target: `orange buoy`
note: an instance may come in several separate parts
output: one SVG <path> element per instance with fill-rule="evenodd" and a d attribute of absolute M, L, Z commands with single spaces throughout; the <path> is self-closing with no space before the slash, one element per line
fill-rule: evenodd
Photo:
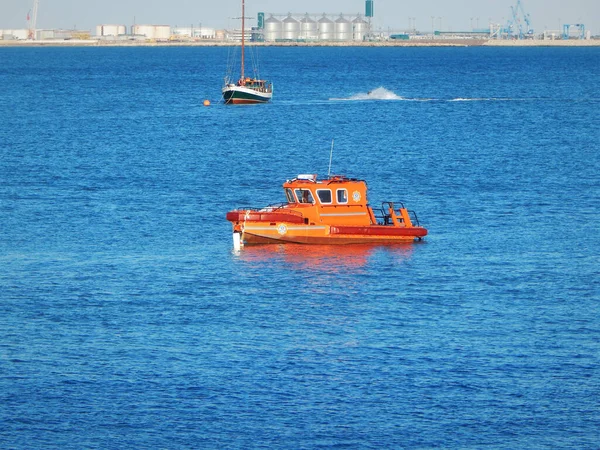
<path fill-rule="evenodd" d="M 207 98 L 205 101 L 204 99 L 203 105 L 206 106 L 210 106 L 210 102 Z"/>

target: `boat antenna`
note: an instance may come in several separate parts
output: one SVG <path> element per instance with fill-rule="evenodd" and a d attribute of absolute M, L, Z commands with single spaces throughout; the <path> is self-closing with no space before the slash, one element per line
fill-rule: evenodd
<path fill-rule="evenodd" d="M 331 147 L 330 152 L 329 168 L 328 171 L 328 178 L 331 174 L 331 171 L 332 157 L 334 145 L 334 139 L 332 139 Z"/>
<path fill-rule="evenodd" d="M 241 51 L 241 80 L 245 80 L 244 76 L 245 56 L 244 54 L 245 44 L 245 0 L 242 0 L 242 30 Z"/>

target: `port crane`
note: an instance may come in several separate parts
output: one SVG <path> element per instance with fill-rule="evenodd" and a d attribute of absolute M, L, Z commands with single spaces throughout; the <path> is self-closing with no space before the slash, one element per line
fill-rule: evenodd
<path fill-rule="evenodd" d="M 521 0 L 517 0 L 516 6 L 511 6 L 511 16 L 505 28 L 504 33 L 510 38 L 524 39 L 526 36 L 531 37 L 534 32 L 533 28 L 531 26 L 530 16 L 525 11 Z"/>
<path fill-rule="evenodd" d="M 39 2 L 39 0 L 34 0 L 33 9 L 32 11 L 28 12 L 27 16 L 28 26 L 28 39 L 35 40 L 37 17 Z"/>
<path fill-rule="evenodd" d="M 584 39 L 585 37 L 585 25 L 583 24 L 564 24 L 563 27 L 563 39 L 568 39 L 571 37 L 570 34 L 570 28 L 573 27 L 577 28 L 579 32 L 578 37 L 580 39 Z"/>

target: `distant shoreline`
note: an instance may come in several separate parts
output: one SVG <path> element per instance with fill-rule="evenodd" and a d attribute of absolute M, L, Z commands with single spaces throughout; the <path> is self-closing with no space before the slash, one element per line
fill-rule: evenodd
<path fill-rule="evenodd" d="M 251 42 L 246 44 L 250 46 L 273 47 L 465 47 L 480 46 L 503 47 L 596 47 L 600 46 L 600 40 L 483 40 L 439 39 L 435 40 L 423 39 L 424 40 L 357 42 L 337 42 L 333 41 L 313 42 Z M 239 46 L 237 42 L 208 40 L 204 41 L 162 41 L 140 40 L 110 40 L 89 39 L 85 40 L 40 40 L 36 41 L 22 40 L 0 40 L 0 47 L 216 47 Z"/>

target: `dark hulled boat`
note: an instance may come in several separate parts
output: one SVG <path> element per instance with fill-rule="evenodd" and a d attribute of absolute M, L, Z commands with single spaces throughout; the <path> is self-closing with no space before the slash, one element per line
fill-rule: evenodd
<path fill-rule="evenodd" d="M 242 29 L 241 52 L 241 60 L 240 77 L 236 83 L 232 77 L 227 76 L 225 79 L 225 84 L 222 90 L 222 94 L 225 104 L 247 104 L 264 103 L 268 102 L 272 99 L 273 91 L 273 84 L 266 80 L 261 79 L 257 76 L 253 77 L 245 77 L 245 0 L 242 0 Z"/>

